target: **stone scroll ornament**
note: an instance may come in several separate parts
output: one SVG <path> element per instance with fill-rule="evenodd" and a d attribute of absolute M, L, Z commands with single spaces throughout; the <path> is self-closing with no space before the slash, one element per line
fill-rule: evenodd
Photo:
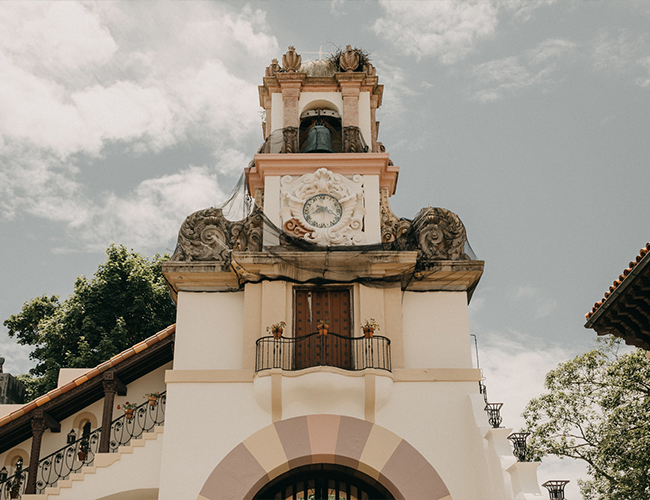
<path fill-rule="evenodd" d="M 366 211 L 363 204 L 363 177 L 359 175 L 347 177 L 322 168 L 315 172 L 297 177 L 285 176 L 281 178 L 281 211 L 282 227 L 290 234 L 322 246 L 364 244 L 366 236 L 363 230 Z M 318 226 L 307 221 L 311 209 L 316 213 L 320 210 L 329 211 L 332 207 L 327 205 L 327 200 L 340 208 L 340 213 L 330 223 Z"/>
<path fill-rule="evenodd" d="M 289 46 L 287 51 L 282 57 L 282 66 L 285 71 L 290 72 L 295 72 L 299 71 L 301 64 L 301 56 L 296 53 L 294 46 Z"/>
<path fill-rule="evenodd" d="M 178 238 L 177 246 L 170 260 L 175 261 L 213 261 L 226 265 L 230 265 L 230 255 L 232 251 L 243 251 L 258 252 L 262 250 L 262 242 L 263 222 L 260 210 L 256 207 L 248 217 L 240 221 L 230 221 L 225 218 L 220 208 L 210 208 L 198 211 L 188 216 L 181 226 Z"/>
<path fill-rule="evenodd" d="M 382 243 L 387 250 L 405 250 L 409 249 L 409 238 L 411 227 L 411 221 L 405 219 L 401 219 L 394 215 L 390 207 L 387 187 L 380 190 L 380 203 L 381 233 Z"/>
<path fill-rule="evenodd" d="M 417 244 L 418 260 L 424 261 L 443 260 L 470 260 L 464 252 L 464 247 L 466 240 L 466 233 L 463 223 L 455 213 L 442 208 L 427 207 L 422 209 L 412 221 L 412 243 Z"/>

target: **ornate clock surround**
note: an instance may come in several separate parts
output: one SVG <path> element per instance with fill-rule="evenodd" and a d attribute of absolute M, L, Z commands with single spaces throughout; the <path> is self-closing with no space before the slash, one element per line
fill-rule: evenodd
<path fill-rule="evenodd" d="M 346 176 L 332 172 L 322 167 L 315 172 L 298 176 L 284 175 L 280 182 L 281 214 L 282 227 L 303 238 L 323 246 L 338 245 L 356 245 L 365 243 L 364 222 L 366 211 L 364 204 L 363 175 Z M 331 196 L 340 206 L 340 216 L 331 217 L 323 215 L 322 222 L 316 221 L 316 215 L 310 218 L 309 214 L 320 212 L 325 213 L 328 208 L 335 213 L 336 209 L 326 206 Z M 307 205 L 307 217 L 304 215 Z M 315 207 L 310 208 L 309 202 Z"/>

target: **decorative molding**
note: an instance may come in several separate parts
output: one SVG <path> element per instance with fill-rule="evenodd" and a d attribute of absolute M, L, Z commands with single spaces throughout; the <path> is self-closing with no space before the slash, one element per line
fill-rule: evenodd
<path fill-rule="evenodd" d="M 296 53 L 294 46 L 289 46 L 287 51 L 282 57 L 282 68 L 288 72 L 295 72 L 299 71 L 301 64 L 301 56 Z"/>
<path fill-rule="evenodd" d="M 466 232 L 463 223 L 456 214 L 446 209 L 440 208 L 428 207 L 422 209 L 412 221 L 413 234 L 418 252 L 418 260 L 428 261 L 445 260 L 470 260 L 464 252 L 464 247 L 466 240 Z"/>
<path fill-rule="evenodd" d="M 265 194 L 264 188 L 257 188 L 256 187 L 254 196 L 255 202 L 255 206 L 259 211 L 263 211 L 264 207 L 264 192 Z"/>
<path fill-rule="evenodd" d="M 296 219 L 302 227 L 307 229 L 310 233 L 305 233 L 303 238 L 323 246 L 363 244 L 365 240 L 365 234 L 363 230 L 363 221 L 366 211 L 364 207 L 363 179 L 362 175 L 354 175 L 349 178 L 340 174 L 336 174 L 324 168 L 320 168 L 316 172 L 298 177 L 284 176 L 281 180 L 281 216 L 283 223 L 283 227 L 292 219 Z M 311 225 L 305 220 L 303 213 L 303 207 L 306 201 L 318 194 L 327 194 L 336 198 L 341 205 L 342 213 L 340 220 L 330 228 L 318 228 Z"/>
<path fill-rule="evenodd" d="M 365 153 L 368 151 L 368 147 L 363 139 L 360 128 L 355 126 L 343 126 L 344 144 L 344 153 Z"/>
<path fill-rule="evenodd" d="M 283 137 L 283 142 L 280 153 L 299 153 L 298 136 L 298 127 L 286 127 L 282 129 Z"/>
<path fill-rule="evenodd" d="M 405 219 L 400 219 L 394 215 L 390 207 L 389 200 L 389 192 L 388 188 L 380 188 L 380 204 L 381 234 L 382 242 L 385 246 L 388 245 L 390 249 L 401 250 L 408 250 L 408 238 L 411 227 L 411 222 Z"/>
<path fill-rule="evenodd" d="M 181 226 L 179 233 L 177 246 L 170 261 L 215 261 L 226 265 L 230 263 L 230 252 L 235 251 L 246 251 L 257 252 L 262 250 L 262 219 L 261 212 L 256 207 L 250 215 L 245 219 L 233 222 L 226 219 L 220 208 L 210 208 L 198 211 L 188 216 Z"/>

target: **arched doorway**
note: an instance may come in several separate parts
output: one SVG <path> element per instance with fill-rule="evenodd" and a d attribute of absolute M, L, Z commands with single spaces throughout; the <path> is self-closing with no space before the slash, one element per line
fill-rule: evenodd
<path fill-rule="evenodd" d="M 344 466 L 333 464 L 312 464 L 295 468 L 276 478 L 265 486 L 254 496 L 252 500 L 394 500 L 393 496 L 378 482 L 360 471 Z"/>

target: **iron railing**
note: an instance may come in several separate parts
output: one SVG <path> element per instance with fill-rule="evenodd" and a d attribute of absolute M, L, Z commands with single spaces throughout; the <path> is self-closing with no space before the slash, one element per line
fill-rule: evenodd
<path fill-rule="evenodd" d="M 147 402 L 137 407 L 134 411 L 133 415 L 130 419 L 126 414 L 114 420 L 111 425 L 111 436 L 109 448 L 111 452 L 116 452 L 120 446 L 128 445 L 131 440 L 139 437 L 143 434 L 152 430 L 155 426 L 163 424 L 165 419 L 166 397 L 166 392 L 162 392 L 155 405 L 153 405 Z"/>
<path fill-rule="evenodd" d="M 328 333 L 324 335 L 316 332 L 308 335 L 299 337 L 285 337 L 275 338 L 271 336 L 258 339 L 256 343 L 256 372 L 276 368 L 284 370 L 298 370 L 314 366 L 330 366 L 337 367 L 347 370 L 361 370 L 369 368 L 381 369 L 391 371 L 390 339 L 382 336 L 364 337 L 348 337 L 334 333 Z"/>
<path fill-rule="evenodd" d="M 55 486 L 59 480 L 66 480 L 73 473 L 77 473 L 83 466 L 93 465 L 95 456 L 98 451 L 101 432 L 101 427 L 93 431 L 88 435 L 80 438 L 40 460 L 37 468 L 36 493 L 41 494 L 46 488 Z M 136 439 L 146 432 L 150 431 L 156 426 L 164 424 L 166 401 L 166 392 L 163 392 L 153 405 L 148 401 L 135 408 L 131 417 L 125 414 L 112 421 L 109 448 L 109 452 L 117 452 L 120 446 L 128 445 L 132 439 Z M 28 469 L 21 469 L 16 471 L 4 481 L 0 482 L 0 500 L 8 500 L 14 498 L 20 498 L 24 494 L 27 481 Z"/>
<path fill-rule="evenodd" d="M 0 500 L 6 500 L 20 498 L 25 491 L 28 473 L 29 469 L 22 469 L 22 460 L 18 460 L 20 462 L 16 465 L 14 473 L 0 483 Z"/>

